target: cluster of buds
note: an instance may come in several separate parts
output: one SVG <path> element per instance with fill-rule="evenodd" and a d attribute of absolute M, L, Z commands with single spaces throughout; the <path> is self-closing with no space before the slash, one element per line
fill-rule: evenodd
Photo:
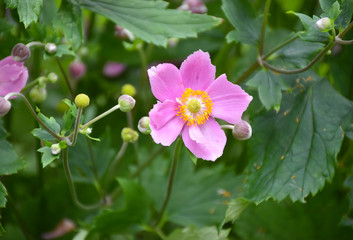
<path fill-rule="evenodd" d="M 36 80 L 38 83 L 30 90 L 29 95 L 33 102 L 37 103 L 41 103 L 42 102 L 46 99 L 47 95 L 46 85 L 48 82 L 52 83 L 56 83 L 58 79 L 58 77 L 56 73 L 52 72 L 46 76 L 42 76 L 36 79 Z"/>

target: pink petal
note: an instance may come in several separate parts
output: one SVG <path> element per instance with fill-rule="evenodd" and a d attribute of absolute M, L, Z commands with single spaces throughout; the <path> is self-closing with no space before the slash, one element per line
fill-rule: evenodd
<path fill-rule="evenodd" d="M 0 61 L 0 96 L 4 96 L 9 93 L 12 92 L 20 92 L 22 89 L 26 84 L 28 77 L 28 71 L 26 67 L 21 63 L 14 61 L 11 56 Z"/>
<path fill-rule="evenodd" d="M 162 103 L 160 102 L 154 105 L 153 109 L 149 113 L 150 121 L 151 135 L 154 141 L 158 144 L 160 143 L 165 146 L 169 146 L 177 137 L 180 133 L 185 123 L 179 116 L 176 116 L 177 112 L 177 108 L 178 104 L 175 102 L 167 100 L 166 102 Z"/>
<path fill-rule="evenodd" d="M 198 126 L 193 125 L 189 127 L 189 134 L 190 138 L 194 141 L 196 141 L 196 143 L 203 143 L 207 142 L 207 139 L 206 139 L 201 131 L 200 127 Z"/>
<path fill-rule="evenodd" d="M 206 91 L 214 104 L 211 116 L 222 119 L 232 124 L 240 123 L 241 117 L 243 113 L 247 108 L 252 99 L 252 96 L 248 95 L 241 87 L 228 81 L 226 76 L 227 75 L 223 74 L 217 78 Z"/>
<path fill-rule="evenodd" d="M 222 155 L 226 142 L 226 136 L 224 132 L 219 125 L 213 118 L 209 118 L 205 124 L 198 126 L 203 136 L 207 141 L 203 143 L 199 143 L 195 140 L 191 139 L 195 137 L 194 133 L 190 133 L 190 127 L 185 127 L 182 132 L 182 136 L 185 146 L 197 157 L 206 160 L 214 161 Z"/>
<path fill-rule="evenodd" d="M 206 90 L 214 80 L 216 71 L 215 66 L 211 64 L 209 53 L 199 50 L 188 56 L 186 60 L 181 64 L 180 70 L 183 81 L 185 88 L 190 88 L 194 90 Z"/>
<path fill-rule="evenodd" d="M 175 99 L 181 97 L 183 93 L 184 88 L 178 68 L 171 64 L 166 63 L 160 64 L 156 67 L 151 67 L 148 71 L 149 78 L 153 95 L 159 100 L 163 102 L 166 100 L 171 100 L 175 101 Z"/>

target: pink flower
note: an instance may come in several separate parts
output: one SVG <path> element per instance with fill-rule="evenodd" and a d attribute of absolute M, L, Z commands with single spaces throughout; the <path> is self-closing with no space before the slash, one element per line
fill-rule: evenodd
<path fill-rule="evenodd" d="M 83 62 L 76 60 L 78 61 L 71 62 L 69 66 L 69 73 L 72 78 L 77 81 L 81 79 L 86 73 L 86 66 Z"/>
<path fill-rule="evenodd" d="M 232 124 L 236 124 L 242 121 L 241 117 L 251 101 L 252 97 L 242 90 L 240 86 L 234 84 L 228 81 L 224 73 L 215 80 L 215 66 L 211 64 L 209 54 L 199 50 L 190 55 L 181 65 L 180 69 L 171 64 L 165 63 L 149 69 L 148 71 L 152 92 L 159 101 L 149 113 L 150 120 L 151 136 L 156 143 L 160 143 L 165 146 L 171 145 L 181 132 L 185 146 L 197 157 L 206 160 L 214 161 L 223 154 L 223 150 L 226 143 L 226 135 L 214 118 L 220 118 Z"/>
<path fill-rule="evenodd" d="M 23 62 L 18 62 L 14 61 L 12 57 L 10 56 L 7 57 L 0 61 L 0 96 L 4 97 L 6 95 L 9 93 L 14 92 L 19 92 L 23 89 L 26 84 L 28 77 L 28 71 Z"/>
<path fill-rule="evenodd" d="M 116 77 L 122 74 L 126 69 L 126 65 L 118 62 L 108 62 L 104 65 L 103 72 L 104 76 L 114 78 L 112 77 Z"/>

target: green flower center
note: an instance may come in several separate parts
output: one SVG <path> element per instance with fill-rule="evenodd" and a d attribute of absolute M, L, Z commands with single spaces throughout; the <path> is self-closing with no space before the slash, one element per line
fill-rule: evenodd
<path fill-rule="evenodd" d="M 187 107 L 190 112 L 195 113 L 199 112 L 201 108 L 201 103 L 196 99 L 191 99 L 188 103 Z"/>

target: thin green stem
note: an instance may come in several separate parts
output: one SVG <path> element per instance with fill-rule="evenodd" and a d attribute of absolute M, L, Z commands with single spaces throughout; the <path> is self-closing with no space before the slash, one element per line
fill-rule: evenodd
<path fill-rule="evenodd" d="M 133 118 L 132 111 L 131 111 L 127 112 L 127 114 L 128 126 L 132 129 L 134 128 L 133 123 Z M 138 151 L 139 153 L 138 148 L 138 141 L 135 141 L 133 144 L 135 156 L 136 158 L 136 162 L 138 165 L 139 160 Z"/>
<path fill-rule="evenodd" d="M 126 151 L 128 144 L 127 142 L 123 141 L 122 145 L 120 149 L 113 160 L 110 168 L 111 172 L 114 172 L 119 164 L 122 158 Z"/>
<path fill-rule="evenodd" d="M 120 104 L 116 105 L 105 112 L 96 117 L 85 124 L 81 127 L 81 129 L 85 129 L 86 128 L 92 124 L 96 122 L 102 118 L 108 115 L 114 111 L 120 108 Z"/>
<path fill-rule="evenodd" d="M 70 145 L 72 146 L 76 144 L 79 128 L 81 118 L 82 114 L 82 110 L 83 110 L 82 108 L 78 108 L 75 124 L 74 129 L 72 140 L 71 144 Z"/>
<path fill-rule="evenodd" d="M 233 130 L 234 128 L 234 126 L 232 125 L 221 125 L 221 129 L 226 130 L 224 129 L 228 129 Z"/>
<path fill-rule="evenodd" d="M 273 49 L 262 58 L 266 59 L 274 53 L 283 47 L 287 45 L 295 40 L 299 37 L 298 34 L 295 34 L 295 35 L 282 43 Z"/>
<path fill-rule="evenodd" d="M 38 116 L 35 111 L 32 107 L 28 100 L 23 94 L 15 92 L 7 94 L 4 98 L 7 100 L 13 96 L 17 96 L 21 97 L 24 101 L 26 105 L 30 111 L 32 115 L 40 125 L 42 125 L 44 129 L 45 129 L 54 137 L 58 140 L 60 141 L 64 139 L 64 138 L 58 135 L 51 130 Z"/>
<path fill-rule="evenodd" d="M 72 97 L 73 99 L 75 96 L 75 94 L 73 88 L 67 75 L 58 57 L 55 57 L 56 60 L 60 70 L 63 76 L 68 87 Z"/>
<path fill-rule="evenodd" d="M 264 11 L 264 13 L 262 25 L 260 38 L 259 49 L 259 55 L 262 56 L 264 51 L 264 41 L 266 29 L 267 21 L 268 16 L 271 3 L 271 0 L 267 0 L 266 3 Z"/>
<path fill-rule="evenodd" d="M 165 234 L 164 234 L 160 228 L 156 227 L 157 228 L 154 228 L 155 233 L 163 240 L 166 240 L 167 238 Z"/>
<path fill-rule="evenodd" d="M 45 45 L 41 42 L 37 41 L 35 42 L 31 42 L 25 45 L 29 48 L 33 46 L 43 46 Z"/>
<path fill-rule="evenodd" d="M 156 222 L 155 226 L 158 226 L 162 219 L 167 206 L 171 195 L 174 179 L 175 174 L 178 160 L 179 160 L 180 150 L 181 150 L 182 142 L 181 138 L 179 137 L 176 143 L 175 149 L 169 176 L 167 190 L 162 207 L 160 211 L 159 216 Z"/>
<path fill-rule="evenodd" d="M 337 37 L 336 36 L 335 41 L 336 43 L 342 45 L 349 45 L 353 44 L 353 40 L 342 40 L 341 38 Z"/>
<path fill-rule="evenodd" d="M 346 33 L 353 27 L 353 22 L 351 22 L 342 32 L 338 34 L 339 39 L 340 38 L 343 38 Z"/>
<path fill-rule="evenodd" d="M 91 210 L 96 209 L 101 207 L 105 204 L 105 200 L 103 199 L 101 199 L 98 203 L 91 205 L 86 205 L 80 202 L 76 190 L 73 180 L 71 172 L 69 165 L 68 156 L 68 150 L 66 147 L 62 152 L 62 160 L 65 173 L 69 187 L 70 192 L 74 202 L 76 206 L 85 210 Z"/>

